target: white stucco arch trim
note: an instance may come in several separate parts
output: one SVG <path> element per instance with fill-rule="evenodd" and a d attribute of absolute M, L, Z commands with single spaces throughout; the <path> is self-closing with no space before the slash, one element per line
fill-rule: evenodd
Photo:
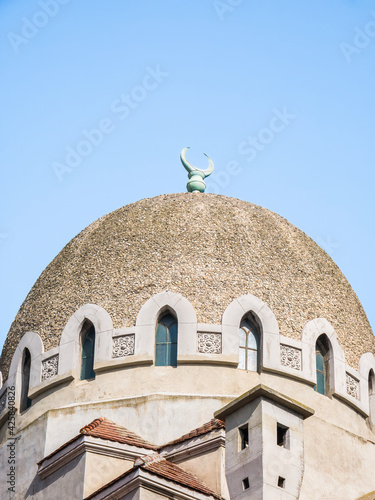
<path fill-rule="evenodd" d="M 370 397 L 368 387 L 370 371 L 373 370 L 375 375 L 375 356 L 369 352 L 362 355 L 359 362 L 359 369 L 361 389 L 361 399 L 365 408 L 367 409 L 367 412 L 370 418 L 370 423 L 371 427 L 375 429 L 375 394 Z"/>
<path fill-rule="evenodd" d="M 367 352 L 369 353 L 364 353 L 361 357 L 359 361 L 359 373 L 366 379 L 368 379 L 371 368 L 375 374 L 375 357 L 373 353 Z"/>
<path fill-rule="evenodd" d="M 279 327 L 275 316 L 269 307 L 259 298 L 251 294 L 246 294 L 232 301 L 223 313 L 222 320 L 222 344 L 223 354 L 231 354 L 236 356 L 239 362 L 239 336 L 238 332 L 240 323 L 245 314 L 252 312 L 257 319 L 261 329 L 261 365 L 263 369 L 280 369 L 280 356 Z"/>
<path fill-rule="evenodd" d="M 79 338 L 83 324 L 86 319 L 92 322 L 95 328 L 96 335 L 97 334 L 113 329 L 113 323 L 111 317 L 105 309 L 95 304 L 86 304 L 82 306 L 71 316 L 63 330 L 60 342 L 60 346 L 73 341 L 79 342 Z"/>
<path fill-rule="evenodd" d="M 9 374 L 7 382 L 7 387 L 15 386 L 16 389 L 15 404 L 18 409 L 20 404 L 21 390 L 22 360 L 25 347 L 29 350 L 31 359 L 29 390 L 29 397 L 31 392 L 32 387 L 38 385 L 41 379 L 41 358 L 44 352 L 44 346 L 41 338 L 37 333 L 28 331 L 24 334 L 19 343 L 13 355 L 9 371 Z"/>
<path fill-rule="evenodd" d="M 95 362 L 102 357 L 101 353 L 108 350 L 107 345 L 113 333 L 113 323 L 111 317 L 105 309 L 95 304 L 85 304 L 78 309 L 69 319 L 62 333 L 59 349 L 59 357 L 58 376 L 71 376 L 78 379 L 80 375 L 81 353 L 81 341 L 80 337 L 83 324 L 88 319 L 94 326 L 95 330 L 95 338 L 94 369 L 95 371 Z"/>
<path fill-rule="evenodd" d="M 159 316 L 163 311 L 168 309 L 176 316 L 178 323 L 178 361 L 183 357 L 196 356 L 196 345 L 197 319 L 195 311 L 193 307 L 187 299 L 180 294 L 169 291 L 164 291 L 153 296 L 143 305 L 138 314 L 136 322 L 135 335 L 135 354 L 143 356 L 152 356 L 154 359 L 155 347 L 155 336 L 156 326 Z"/>
<path fill-rule="evenodd" d="M 316 362 L 315 355 L 316 341 L 321 335 L 325 334 L 329 340 L 331 346 L 329 361 L 330 366 L 329 377 L 329 395 L 336 394 L 350 400 L 346 390 L 346 371 L 353 371 L 351 368 L 346 366 L 345 358 L 345 354 L 339 342 L 336 331 L 326 318 L 317 318 L 308 322 L 303 329 L 301 336 L 304 366 L 308 377 L 312 379 L 316 384 Z M 358 378 L 358 374 L 355 376 Z"/>

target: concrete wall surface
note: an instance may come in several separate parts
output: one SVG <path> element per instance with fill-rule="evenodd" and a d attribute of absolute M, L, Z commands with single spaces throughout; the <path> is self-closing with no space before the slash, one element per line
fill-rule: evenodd
<path fill-rule="evenodd" d="M 127 371 L 127 378 L 121 370 L 99 375 L 95 381 L 76 386 L 73 381 L 65 387 L 53 389 L 48 395 L 21 414 L 17 414 L 15 423 L 17 443 L 16 448 L 16 493 L 8 492 L 5 480 L 9 472 L 8 453 L 9 436 L 7 419 L 3 421 L 0 472 L 2 478 L 0 498 L 25 498 L 25 493 L 42 499 L 37 478 L 37 462 L 77 435 L 80 429 L 96 418 L 103 416 L 129 429 L 145 439 L 158 445 L 171 441 L 209 421 L 215 412 L 244 392 L 261 382 L 314 409 L 315 413 L 303 422 L 303 445 L 304 465 L 299 500 L 352 500 L 367 492 L 375 490 L 375 436 L 368 425 L 366 416 L 336 397 L 329 397 L 316 393 L 311 386 L 299 380 L 288 379 L 272 373 L 257 374 L 227 367 L 191 367 L 186 365 L 175 369 L 167 367 L 159 372 L 156 368 L 140 367 Z M 250 453 L 253 460 L 252 466 L 247 471 L 247 464 L 242 464 L 241 481 L 247 476 L 254 485 L 259 479 L 259 469 L 266 475 L 264 454 L 268 454 L 271 467 L 269 486 L 275 488 L 274 477 L 282 476 L 282 462 L 267 445 L 272 439 L 265 440 L 266 433 L 274 435 L 276 419 L 288 424 L 277 410 L 264 411 L 265 433 L 257 435 L 256 414 L 255 408 L 251 417 L 255 420 L 251 427 L 253 448 L 243 454 Z M 197 463 L 192 459 L 186 461 L 187 466 L 206 483 L 208 470 L 197 456 Z M 72 477 L 71 485 L 80 477 L 82 482 L 84 477 L 77 461 L 77 469 L 68 471 L 66 477 Z M 296 458 L 291 459 L 285 451 L 286 470 L 295 465 Z M 246 421 L 240 411 L 233 424 L 233 428 Z M 53 498 L 52 487 L 47 480 L 46 498 Z M 301 433 L 297 426 L 291 436 L 291 444 Z M 162 389 L 159 393 L 146 393 L 145 388 Z M 85 399 L 92 399 L 89 403 L 82 403 L 81 392 L 86 392 Z M 131 394 L 123 398 L 123 384 Z M 246 498 L 245 492 L 240 490 L 237 497 Z M 180 393 L 170 391 L 180 384 Z M 221 476 L 221 487 L 224 494 L 224 476 Z M 231 428 L 228 423 L 227 429 L 229 443 Z M 210 478 L 211 484 L 217 484 L 217 478 Z M 105 460 L 100 458 L 99 462 L 105 468 Z M 61 477 L 56 477 L 55 485 L 59 484 Z M 231 452 L 227 446 L 227 461 Z M 215 474 L 220 469 L 216 461 Z M 116 386 L 119 396 L 115 399 Z M 123 465 L 118 464 L 120 473 Z M 295 423 L 289 422 L 291 429 Z"/>

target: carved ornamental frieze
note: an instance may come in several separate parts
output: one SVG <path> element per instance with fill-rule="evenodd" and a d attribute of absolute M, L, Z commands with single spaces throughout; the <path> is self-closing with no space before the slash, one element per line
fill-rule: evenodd
<path fill-rule="evenodd" d="M 58 374 L 58 360 L 59 356 L 55 355 L 43 361 L 42 362 L 42 381 L 48 380 Z"/>
<path fill-rule="evenodd" d="M 117 337 L 113 339 L 112 350 L 112 358 L 125 357 L 125 356 L 134 355 L 135 337 L 134 333 L 131 335 L 125 335 Z"/>
<path fill-rule="evenodd" d="M 198 333 L 198 353 L 217 354 L 221 354 L 221 333 Z"/>
<path fill-rule="evenodd" d="M 280 357 L 282 365 L 288 367 L 298 370 L 302 370 L 302 352 L 300 349 L 285 345 L 280 344 Z"/>
<path fill-rule="evenodd" d="M 346 390 L 349 395 L 359 400 L 359 381 L 352 376 L 348 373 L 346 373 Z"/>

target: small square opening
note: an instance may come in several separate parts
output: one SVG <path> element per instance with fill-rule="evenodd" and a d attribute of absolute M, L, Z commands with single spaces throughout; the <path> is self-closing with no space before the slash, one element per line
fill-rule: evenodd
<path fill-rule="evenodd" d="M 289 428 L 279 423 L 277 423 L 277 445 L 281 447 L 283 447 L 289 449 Z"/>
<path fill-rule="evenodd" d="M 285 478 L 284 478 L 280 476 L 278 478 L 278 487 L 285 489 Z"/>
<path fill-rule="evenodd" d="M 242 480 L 242 484 L 243 490 L 246 490 L 250 488 L 250 485 L 249 480 L 250 479 L 246 478 Z"/>
<path fill-rule="evenodd" d="M 249 436 L 248 425 L 247 425 L 240 428 L 239 427 L 240 446 L 240 450 L 242 450 L 249 447 Z"/>

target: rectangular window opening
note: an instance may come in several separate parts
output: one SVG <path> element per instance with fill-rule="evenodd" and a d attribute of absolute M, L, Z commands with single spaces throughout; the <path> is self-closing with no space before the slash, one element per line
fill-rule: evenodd
<path fill-rule="evenodd" d="M 284 478 L 280 476 L 278 478 L 278 487 L 285 489 L 285 478 Z"/>
<path fill-rule="evenodd" d="M 242 482 L 243 490 L 246 490 L 250 488 L 250 486 L 249 479 L 247 478 L 243 479 Z"/>
<path fill-rule="evenodd" d="M 249 436 L 248 425 L 247 425 L 240 428 L 239 427 L 240 445 L 240 450 L 242 450 L 249 447 Z"/>
<path fill-rule="evenodd" d="M 289 428 L 279 423 L 277 423 L 277 445 L 281 447 L 283 447 L 289 449 Z"/>

